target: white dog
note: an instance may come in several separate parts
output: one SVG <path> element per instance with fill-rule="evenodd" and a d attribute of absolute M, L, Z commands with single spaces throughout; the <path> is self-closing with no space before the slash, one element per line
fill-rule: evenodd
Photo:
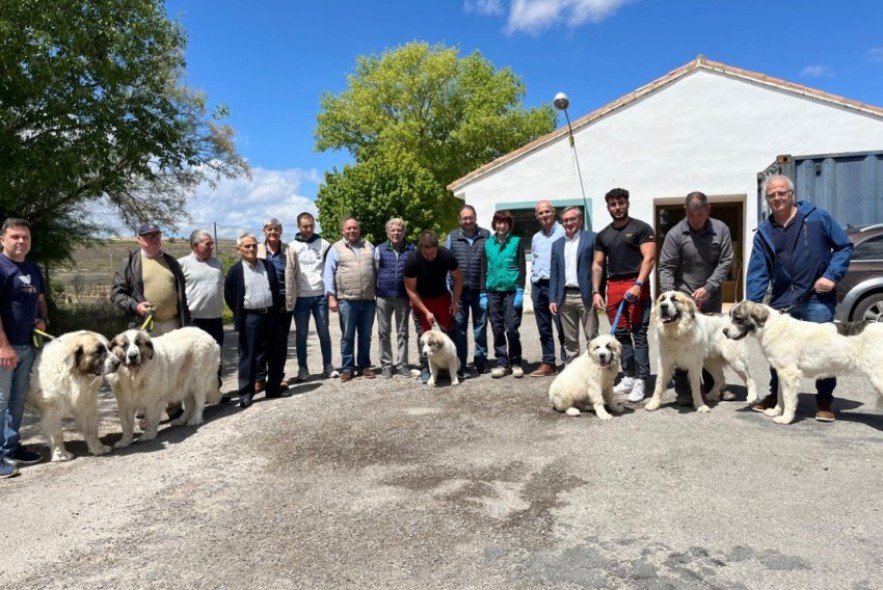
<path fill-rule="evenodd" d="M 98 435 L 97 396 L 102 384 L 102 376 L 117 371 L 120 360 L 111 352 L 109 340 L 96 332 L 79 331 L 65 334 L 45 344 L 35 362 L 31 376 L 27 404 L 40 412 L 44 431 L 48 439 L 52 461 L 66 461 L 73 458 L 73 454 L 67 451 L 65 446 L 62 425 L 63 418 L 72 415 L 92 455 L 102 455 L 110 452 L 111 448 L 101 443 Z"/>
<path fill-rule="evenodd" d="M 826 323 L 820 324 L 795 319 L 768 306 L 744 300 L 730 310 L 730 321 L 723 331 L 730 339 L 739 340 L 751 333 L 757 338 L 770 366 L 777 370 L 779 381 L 777 406 L 764 411 L 765 415 L 772 417 L 777 424 L 790 424 L 795 418 L 799 383 L 802 377 L 831 377 L 855 369 L 863 371 L 869 378 L 880 396 L 877 401 L 877 408 L 883 408 L 883 322 L 858 322 L 843 324 Z"/>
<path fill-rule="evenodd" d="M 144 409 L 146 428 L 138 441 L 148 441 L 156 437 L 161 414 L 168 402 L 184 402 L 184 413 L 171 424 L 196 426 L 203 423 L 204 404 L 218 402 L 220 395 L 217 373 L 220 361 L 220 347 L 208 333 L 196 327 L 184 327 L 152 339 L 147 332 L 131 329 L 116 336 L 112 342 L 113 351 L 122 363 L 118 371 L 108 378 L 118 403 L 123 437 L 114 446 L 118 448 L 129 446 L 133 439 L 135 414 L 138 409 Z"/>
<path fill-rule="evenodd" d="M 460 367 L 455 345 L 449 336 L 439 329 L 437 324 L 433 323 L 431 329 L 423 333 L 420 338 L 422 353 L 427 357 L 430 373 L 430 377 L 426 385 L 431 386 L 436 385 L 438 376 L 441 371 L 447 371 L 450 376 L 452 386 L 459 385 L 458 372 Z"/>
<path fill-rule="evenodd" d="M 687 295 L 678 291 L 667 291 L 658 296 L 654 312 L 656 332 L 659 344 L 658 375 L 653 395 L 645 408 L 651 411 L 659 408 L 664 390 L 675 367 L 688 371 L 694 408 L 699 412 L 708 412 L 709 408 L 701 397 L 701 374 L 703 366 L 713 377 L 714 385 L 707 395 L 709 400 L 718 401 L 725 384 L 724 366 L 729 365 L 746 384 L 748 403 L 753 403 L 758 397 L 756 386 L 748 371 L 748 352 L 744 342 L 735 342 L 724 335 L 723 328 L 728 322 L 727 316 L 700 314 L 694 301 Z"/>
<path fill-rule="evenodd" d="M 574 416 L 580 415 L 580 409 L 588 409 L 590 405 L 600 420 L 610 420 L 611 416 L 604 407 L 605 402 L 613 412 L 620 414 L 623 410 L 622 406 L 614 402 L 613 382 L 620 368 L 621 344 L 611 335 L 600 335 L 589 342 L 586 352 L 572 360 L 554 380 L 549 388 L 549 398 L 555 410 Z"/>

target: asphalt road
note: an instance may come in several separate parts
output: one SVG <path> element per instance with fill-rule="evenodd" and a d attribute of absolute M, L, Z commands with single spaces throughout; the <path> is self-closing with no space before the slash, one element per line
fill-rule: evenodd
<path fill-rule="evenodd" d="M 880 516 L 883 485 L 883 415 L 873 408 L 876 396 L 864 375 L 843 375 L 837 388 L 836 423 L 816 423 L 811 381 L 804 381 L 796 423 L 783 427 L 744 406 L 745 391 L 735 374 L 728 373 L 730 387 L 743 401 L 719 403 L 705 416 L 670 403 L 652 414 L 637 406 L 606 424 L 588 413 L 574 419 L 551 411 L 545 395 L 551 379 L 473 378 L 458 387 L 428 388 L 411 379 L 314 380 L 294 387 L 290 398 L 257 402 L 245 412 L 231 405 L 207 407 L 207 423 L 197 429 L 163 426 L 158 439 L 98 458 L 89 456 L 79 435 L 67 428 L 75 461 L 24 468 L 21 476 L 0 482 L 0 520 L 3 534 L 0 585 L 5 590 L 43 588 L 440 588 L 832 589 L 883 589 L 883 527 Z M 119 440 L 119 425 L 112 396 L 104 392 L 100 405 L 105 443 Z M 539 346 L 533 316 L 524 317 L 525 358 L 536 364 Z M 48 454 L 33 415 L 23 430 L 27 447 Z M 767 366 L 752 340 L 752 371 L 760 386 L 767 382 Z M 234 388 L 233 361 L 229 362 L 224 391 Z M 318 359 L 317 343 L 311 340 L 309 355 Z M 287 374 L 296 372 L 292 353 Z"/>

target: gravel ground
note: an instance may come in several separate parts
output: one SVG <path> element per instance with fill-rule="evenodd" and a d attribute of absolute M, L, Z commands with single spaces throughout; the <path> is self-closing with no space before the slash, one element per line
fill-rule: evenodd
<path fill-rule="evenodd" d="M 413 379 L 312 380 L 292 388 L 293 397 L 270 401 L 261 397 L 245 412 L 232 405 L 207 407 L 207 423 L 198 428 L 162 426 L 158 439 L 101 457 L 90 457 L 79 435 L 67 424 L 69 447 L 78 457 L 67 464 L 45 463 L 23 469 L 20 477 L 0 482 L 0 511 L 4 541 L 0 586 L 5 590 L 43 588 L 496 588 L 777 589 L 883 588 L 883 525 L 880 517 L 883 483 L 883 417 L 874 410 L 875 394 L 864 375 L 848 375 L 839 380 L 836 423 L 815 423 L 811 381 L 804 381 L 796 423 L 783 427 L 746 408 L 744 386 L 729 372 L 727 380 L 742 401 L 722 402 L 704 416 L 670 403 L 653 414 L 632 403 L 630 411 L 604 424 L 589 413 L 573 419 L 551 411 L 545 395 L 551 379 L 472 378 L 458 387 L 426 388 Z M 103 440 L 110 445 L 120 437 L 114 398 L 105 391 L 100 402 Z M 533 316 L 525 316 L 522 328 L 526 360 L 539 361 L 539 346 Z M 28 415 L 22 435 L 28 448 L 48 454 L 34 416 Z M 767 365 L 752 340 L 752 368 L 759 385 L 767 382 Z M 235 389 L 234 349 L 228 345 L 224 392 Z M 310 357 L 318 359 L 317 342 L 310 340 Z M 287 374 L 296 372 L 291 350 Z"/>

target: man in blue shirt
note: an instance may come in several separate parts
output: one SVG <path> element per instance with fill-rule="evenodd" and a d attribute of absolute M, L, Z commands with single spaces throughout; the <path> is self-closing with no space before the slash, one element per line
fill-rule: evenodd
<path fill-rule="evenodd" d="M 531 245 L 532 262 L 531 267 L 531 295 L 535 318 L 539 334 L 542 354 L 542 361 L 539 367 L 531 373 L 531 377 L 543 377 L 556 375 L 555 343 L 553 333 L 553 323 L 558 334 L 559 344 L 563 346 L 563 337 L 559 316 L 552 314 L 550 310 L 550 287 L 552 244 L 564 236 L 564 229 L 556 220 L 556 212 L 549 200 L 540 200 L 535 207 L 535 215 L 540 224 L 540 230 L 533 235 Z M 566 360 L 562 351 L 562 361 Z"/>
<path fill-rule="evenodd" d="M 25 259 L 31 248 L 30 224 L 24 219 L 10 218 L 5 220 L 0 231 L 2 250 L 0 254 L 0 478 L 12 477 L 18 473 L 17 465 L 28 465 L 37 463 L 43 459 L 41 455 L 21 447 L 19 434 L 30 377 L 30 371 L 36 355 L 32 340 L 34 328 L 46 331 L 48 327 L 47 307 L 44 295 L 44 283 L 39 267 Z"/>
<path fill-rule="evenodd" d="M 759 226 L 755 235 L 747 273 L 747 300 L 761 303 L 770 291 L 770 306 L 797 319 L 817 323 L 832 322 L 836 303 L 835 285 L 847 271 L 853 247 L 847 235 L 828 212 L 808 202 L 797 202 L 793 182 L 786 176 L 772 175 L 765 182 L 763 188 L 771 213 Z M 816 380 L 817 402 L 816 421 L 831 422 L 835 419 L 832 406 L 836 377 Z M 778 374 L 771 368 L 770 394 L 751 409 L 762 411 L 776 407 L 778 399 Z"/>

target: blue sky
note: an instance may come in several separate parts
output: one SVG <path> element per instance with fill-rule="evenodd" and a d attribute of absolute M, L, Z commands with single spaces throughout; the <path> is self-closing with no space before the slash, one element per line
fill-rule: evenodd
<path fill-rule="evenodd" d="M 325 172 L 351 161 L 345 152 L 314 152 L 314 131 L 322 92 L 341 93 L 359 55 L 378 54 L 416 40 L 456 47 L 464 56 L 477 50 L 497 68 L 508 67 L 526 83 L 526 106 L 549 103 L 559 90 L 569 94 L 571 119 L 577 118 L 689 62 L 698 55 L 883 107 L 883 2 L 864 0 L 834 3 L 815 0 L 754 1 L 676 0 L 351 0 L 297 1 L 167 0 L 167 13 L 184 25 L 188 35 L 186 84 L 205 91 L 211 103 L 230 107 L 229 123 L 237 130 L 237 147 L 252 166 L 252 178 L 222 183 L 217 189 L 201 188 L 188 202 L 194 224 L 183 224 L 177 233 L 186 234 L 193 227 L 217 223 L 220 237 L 233 237 L 242 230 L 259 231 L 264 217 L 276 216 L 285 224 L 285 240 L 293 237 L 296 214 L 310 209 Z"/>

